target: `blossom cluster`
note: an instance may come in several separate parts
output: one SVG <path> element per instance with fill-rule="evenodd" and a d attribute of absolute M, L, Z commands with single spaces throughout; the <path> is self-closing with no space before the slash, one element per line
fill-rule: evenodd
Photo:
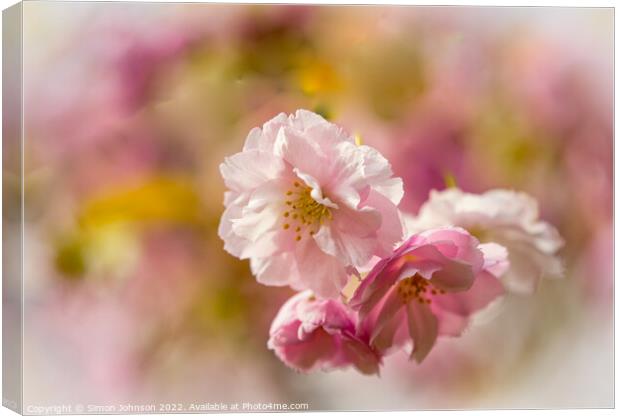
<path fill-rule="evenodd" d="M 397 351 L 405 351 L 419 364 L 426 358 L 441 337 L 459 337 L 472 323 L 472 317 L 508 293 L 533 294 L 540 277 L 562 277 L 562 265 L 557 253 L 564 243 L 554 227 L 540 219 L 536 200 L 523 193 L 499 189 L 480 194 L 470 194 L 455 188 L 432 192 L 415 216 L 401 211 L 398 206 L 405 192 L 402 180 L 394 176 L 389 161 L 375 149 L 362 144 L 340 127 L 309 111 L 299 110 L 293 115 L 280 114 L 249 133 L 242 151 L 225 159 L 219 168 L 228 190 L 224 198 L 225 209 L 218 230 L 226 251 L 241 259 L 249 259 L 251 270 L 259 283 L 271 286 L 288 286 L 299 292 L 283 305 L 271 325 L 268 346 L 289 367 L 303 372 L 352 367 L 365 374 L 378 374 L 385 356 Z"/>

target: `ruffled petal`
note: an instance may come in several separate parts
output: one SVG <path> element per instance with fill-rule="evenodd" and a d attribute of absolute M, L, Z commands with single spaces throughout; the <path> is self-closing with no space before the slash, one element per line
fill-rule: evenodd
<path fill-rule="evenodd" d="M 498 277 L 503 275 L 508 269 L 510 265 L 508 258 L 508 253 L 505 247 L 495 243 L 484 243 L 486 244 L 481 244 L 477 247 L 482 251 L 484 258 L 484 262 L 483 269 Z"/>
<path fill-rule="evenodd" d="M 293 253 L 288 253 L 284 253 L 274 254 L 268 257 L 254 257 L 250 259 L 251 272 L 255 275 L 258 282 L 270 286 L 284 286 L 288 284 L 290 277 L 291 270 L 295 268 Z"/>
<path fill-rule="evenodd" d="M 243 207 L 247 204 L 248 196 L 247 194 L 239 194 L 232 192 L 227 192 L 226 197 L 227 207 L 222 215 L 218 228 L 218 235 L 224 242 L 224 249 L 233 256 L 240 257 L 243 250 L 245 250 L 250 243 L 250 241 L 234 233 L 232 228 L 233 220 L 241 218 L 242 215 Z"/>
<path fill-rule="evenodd" d="M 322 329 L 318 329 L 308 336 L 308 338 L 302 342 L 286 344 L 278 348 L 272 348 L 278 357 L 288 366 L 298 371 L 307 372 L 323 364 L 324 360 L 329 361 L 330 358 L 336 356 L 339 352 L 336 340 Z"/>
<path fill-rule="evenodd" d="M 267 232 L 274 229 L 281 219 L 283 197 L 285 193 L 286 185 L 283 181 L 275 180 L 266 183 L 256 189 L 249 198 L 246 205 L 242 210 L 240 217 L 232 220 L 232 231 L 237 235 L 252 241 L 256 241 Z"/>
<path fill-rule="evenodd" d="M 303 137 L 297 132 L 287 127 L 282 127 L 278 133 L 274 147 L 277 156 L 279 156 L 300 172 L 312 176 L 320 183 L 324 183 L 328 168 L 331 162 L 323 152 L 317 143 L 310 141 Z"/>
<path fill-rule="evenodd" d="M 381 224 L 381 216 L 377 211 L 371 208 L 366 208 L 356 211 L 346 208 L 335 211 L 332 221 L 321 228 L 314 238 L 319 248 L 326 253 L 342 260 L 344 264 L 348 264 L 357 267 L 362 267 L 369 262 L 377 250 L 377 232 Z"/>
<path fill-rule="evenodd" d="M 362 206 L 367 206 L 373 208 L 380 214 L 381 220 L 381 224 L 377 232 L 378 251 L 377 255 L 382 256 L 386 256 L 392 253 L 395 244 L 399 242 L 403 237 L 404 227 L 397 206 L 389 199 L 384 195 L 372 189 L 368 195 Z"/>
<path fill-rule="evenodd" d="M 282 173 L 284 169 L 284 165 L 281 159 L 268 152 L 253 149 L 247 151 L 241 152 L 226 158 L 220 166 L 220 172 L 227 187 L 232 190 L 239 192 L 248 192 L 253 190 L 268 181 L 278 178 Z"/>
<path fill-rule="evenodd" d="M 404 194 L 402 178 L 392 178 L 393 174 L 390 163 L 387 160 L 379 151 L 371 147 L 362 145 L 358 146 L 358 150 L 363 154 L 364 172 L 368 182 L 373 189 L 387 198 L 395 205 L 399 204 Z"/>

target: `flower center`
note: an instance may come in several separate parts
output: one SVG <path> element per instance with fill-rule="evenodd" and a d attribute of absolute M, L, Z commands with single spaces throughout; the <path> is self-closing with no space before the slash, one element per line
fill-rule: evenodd
<path fill-rule="evenodd" d="M 431 295 L 445 294 L 445 290 L 438 290 L 431 284 L 429 280 L 424 278 L 418 274 L 404 279 L 398 282 L 397 293 L 402 302 L 405 304 L 413 300 L 417 300 L 421 304 L 431 304 Z"/>
<path fill-rule="evenodd" d="M 312 188 L 295 181 L 292 188 L 286 192 L 286 209 L 284 213 L 285 221 L 282 227 L 285 230 L 293 230 L 296 234 L 295 241 L 301 241 L 303 231 L 308 231 L 311 236 L 315 234 L 324 222 L 332 219 L 332 214 L 329 208 L 313 199 L 311 195 Z"/>
<path fill-rule="evenodd" d="M 488 240 L 489 240 L 488 232 L 483 227 L 477 226 L 470 226 L 472 227 L 467 227 L 467 231 L 473 236 L 477 238 L 480 242 L 484 242 Z"/>

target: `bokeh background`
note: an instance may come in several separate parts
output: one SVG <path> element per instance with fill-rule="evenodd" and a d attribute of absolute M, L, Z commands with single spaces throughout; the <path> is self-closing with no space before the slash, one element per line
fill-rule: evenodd
<path fill-rule="evenodd" d="M 613 290 L 612 217 L 613 9 L 440 7 L 300 6 L 33 2 L 24 3 L 25 231 L 24 404 L 76 404 L 247 402 L 308 403 L 311 410 L 340 410 L 613 406 Z M 389 356 L 381 377 L 365 377 L 352 370 L 302 375 L 287 369 L 266 347 L 269 324 L 290 290 L 259 286 L 250 274 L 248 262 L 229 257 L 216 233 L 225 190 L 217 168 L 225 156 L 239 151 L 249 130 L 281 112 L 292 112 L 300 107 L 318 112 L 384 153 L 406 184 L 402 210 L 414 214 L 431 189 L 444 189 L 447 180 L 472 193 L 502 187 L 526 191 L 539 199 L 542 216 L 558 228 L 567 243 L 561 254 L 566 264 L 566 279 L 543 281 L 534 296 L 510 296 L 482 317 L 461 339 L 442 339 L 423 365 L 408 364 L 404 355 Z"/>

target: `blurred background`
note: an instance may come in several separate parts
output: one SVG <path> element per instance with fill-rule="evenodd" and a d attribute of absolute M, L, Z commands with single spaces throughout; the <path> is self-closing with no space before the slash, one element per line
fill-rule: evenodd
<path fill-rule="evenodd" d="M 612 182 L 613 10 L 578 8 L 299 6 L 26 2 L 24 6 L 25 180 L 26 219 L 25 232 L 24 400 L 28 404 L 82 403 L 86 404 L 232 402 L 308 403 L 311 410 L 341 410 L 613 406 Z M 471 193 L 501 187 L 527 191 L 539 200 L 543 217 L 557 227 L 567 242 L 561 254 L 566 263 L 566 279 L 542 281 L 535 296 L 509 296 L 459 339 L 442 339 L 423 365 L 406 364 L 405 355 L 390 356 L 380 377 L 365 377 L 352 370 L 302 375 L 287 369 L 266 347 L 269 323 L 291 290 L 260 286 L 249 273 L 249 264 L 227 255 L 216 232 L 223 205 L 224 186 L 217 169 L 224 157 L 240 150 L 249 130 L 281 112 L 292 112 L 299 108 L 314 110 L 383 152 L 406 184 L 402 210 L 414 214 L 432 188 L 443 189 L 447 177 Z"/>

